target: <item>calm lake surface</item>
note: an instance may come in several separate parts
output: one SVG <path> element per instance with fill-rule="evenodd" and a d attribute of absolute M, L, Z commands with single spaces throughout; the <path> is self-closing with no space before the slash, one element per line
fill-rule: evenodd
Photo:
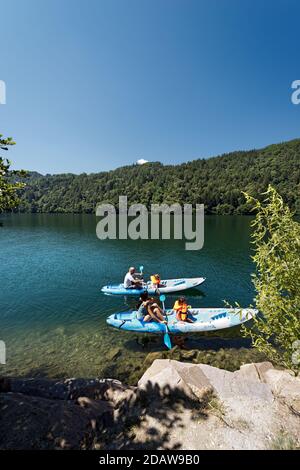
<path fill-rule="evenodd" d="M 135 300 L 102 295 L 100 287 L 108 283 L 121 281 L 129 265 L 144 265 L 145 275 L 159 272 L 163 278 L 204 276 L 208 279 L 200 288 L 187 294 L 190 305 L 197 307 L 222 307 L 224 299 L 247 306 L 252 302 L 254 294 L 250 276 L 253 266 L 250 257 L 250 218 L 243 216 L 207 216 L 205 222 L 205 237 L 204 248 L 199 251 L 184 251 L 184 241 L 99 241 L 96 236 L 96 217 L 92 215 L 16 214 L 1 217 L 4 226 L 0 228 L 0 339 L 5 341 L 7 349 L 7 364 L 0 366 L 0 372 L 5 374 L 92 377 L 104 374 L 110 361 L 116 361 L 109 353 L 119 347 L 120 354 L 131 360 L 135 355 L 140 360 L 149 353 L 149 346 L 143 347 L 136 342 L 136 335 L 114 330 L 107 326 L 105 320 L 108 315 L 135 305 Z M 204 336 L 198 335 L 193 344 L 200 347 Z M 172 307 L 175 298 L 167 296 L 166 307 Z M 235 330 L 233 341 L 238 341 L 239 332 Z M 164 347 L 157 341 L 156 350 Z M 212 337 L 211 341 L 218 345 L 218 339 Z M 228 333 L 220 332 L 220 338 Z"/>

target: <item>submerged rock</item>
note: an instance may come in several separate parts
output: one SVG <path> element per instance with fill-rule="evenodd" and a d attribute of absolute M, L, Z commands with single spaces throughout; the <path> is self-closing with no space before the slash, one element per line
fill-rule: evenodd
<path fill-rule="evenodd" d="M 143 363 L 143 368 L 146 369 L 151 366 L 151 365 L 155 360 L 159 359 L 163 359 L 166 353 L 158 351 L 160 352 L 150 352 L 146 357 Z"/>
<path fill-rule="evenodd" d="M 185 360 L 193 360 L 197 358 L 198 352 L 197 350 L 182 350 L 180 356 L 181 354 L 181 358 Z"/>
<path fill-rule="evenodd" d="M 106 353 L 106 357 L 107 361 L 111 361 L 115 359 L 121 355 L 122 351 L 120 347 L 110 348 Z"/>

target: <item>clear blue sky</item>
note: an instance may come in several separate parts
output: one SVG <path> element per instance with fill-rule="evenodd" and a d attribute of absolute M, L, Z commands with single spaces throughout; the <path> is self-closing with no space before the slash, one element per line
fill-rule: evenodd
<path fill-rule="evenodd" d="M 0 0 L 0 38 L 1 56 L 0 77 L 7 85 L 7 105 L 0 105 L 0 132 L 15 138 L 18 145 L 9 152 L 16 166 L 47 173 L 70 172 L 96 172 L 135 162 L 138 158 L 174 163 L 210 156 L 233 150 L 255 148 L 300 136 L 300 106 L 291 105 L 291 81 L 300 79 L 299 46 L 300 0 L 55 0 Z"/>

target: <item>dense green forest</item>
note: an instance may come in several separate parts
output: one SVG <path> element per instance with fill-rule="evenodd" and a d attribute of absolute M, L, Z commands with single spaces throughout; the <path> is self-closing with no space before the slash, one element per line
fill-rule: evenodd
<path fill-rule="evenodd" d="M 117 204 L 119 195 L 128 195 L 128 203 L 142 203 L 148 206 L 152 203 L 204 203 L 207 214 L 249 214 L 249 209 L 242 194 L 243 190 L 256 197 L 264 191 L 270 182 L 277 189 L 291 208 L 300 212 L 300 139 L 269 146 L 263 149 L 250 151 L 238 151 L 207 159 L 200 159 L 178 165 L 163 165 L 157 162 L 122 167 L 112 171 L 92 174 L 74 174 L 42 175 L 33 172 L 28 175 L 26 188 L 21 193 L 21 203 L 18 210 L 24 212 L 49 212 L 90 213 L 94 212 L 97 204 L 104 201 Z"/>

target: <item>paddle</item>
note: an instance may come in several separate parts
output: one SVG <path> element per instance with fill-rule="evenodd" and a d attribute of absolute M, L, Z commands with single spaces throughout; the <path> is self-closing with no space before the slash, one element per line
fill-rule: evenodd
<path fill-rule="evenodd" d="M 139 269 L 141 276 L 141 281 L 143 286 L 146 286 L 143 278 L 143 273 L 144 267 L 142 264 L 140 267 L 139 265 Z"/>
<path fill-rule="evenodd" d="M 165 324 L 166 328 L 166 332 L 164 334 L 164 343 L 168 349 L 172 349 L 171 337 L 170 339 L 168 324 Z M 160 295 L 160 297 L 159 298 L 162 303 L 163 309 L 164 314 L 165 312 L 165 305 L 164 303 L 166 298 L 165 295 Z M 167 320 L 167 315 L 166 318 Z"/>

